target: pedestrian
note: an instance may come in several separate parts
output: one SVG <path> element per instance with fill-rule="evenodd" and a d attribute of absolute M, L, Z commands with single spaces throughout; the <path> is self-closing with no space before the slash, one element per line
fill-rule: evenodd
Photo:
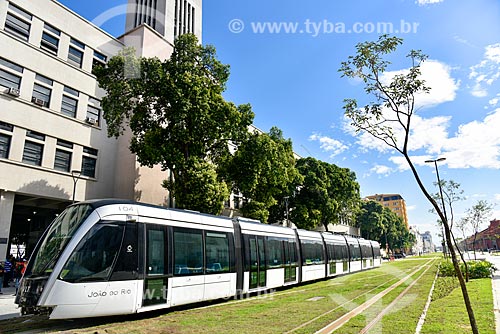
<path fill-rule="evenodd" d="M 15 288 L 15 294 L 13 295 L 17 295 L 18 290 L 20 285 L 20 281 L 22 277 L 23 273 L 24 275 L 25 266 L 23 261 L 19 261 L 17 262 L 16 263 L 14 272 Z"/>
<path fill-rule="evenodd" d="M 12 273 L 12 264 L 9 260 L 9 258 L 8 257 L 5 261 L 3 266 L 4 268 L 3 286 L 4 288 L 8 288 L 9 287 L 9 283 Z"/>

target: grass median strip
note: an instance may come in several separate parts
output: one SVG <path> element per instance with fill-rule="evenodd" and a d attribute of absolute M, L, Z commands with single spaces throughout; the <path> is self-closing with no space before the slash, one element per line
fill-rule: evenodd
<path fill-rule="evenodd" d="M 467 313 L 465 308 L 461 289 L 458 287 L 446 296 L 432 301 L 427 315 L 427 319 L 422 328 L 421 334 L 437 333 L 452 334 L 471 333 L 471 330 Z M 491 279 L 487 278 L 470 280 L 467 284 L 469 294 L 478 326 L 479 332 L 483 334 L 495 334 L 495 320 L 493 310 L 493 300 L 491 283 Z"/>
<path fill-rule="evenodd" d="M 353 317 L 350 317 L 349 321 L 342 327 L 330 328 L 323 332 L 328 333 L 334 330 L 339 333 L 358 333 L 380 315 L 399 295 L 422 275 L 423 279 L 411 287 L 411 293 L 406 293 L 398 302 L 393 304 L 390 308 L 391 312 L 382 318 L 382 322 L 379 321 L 372 324 L 378 330 L 387 327 L 386 320 L 387 317 L 392 317 L 395 313 L 399 313 L 399 310 L 408 306 L 414 307 L 414 301 L 416 298 L 414 290 L 425 284 L 421 281 L 427 281 L 427 276 L 434 274 L 435 270 L 427 270 L 434 267 L 432 262 L 428 262 L 423 265 L 419 263 L 419 267 L 406 277 L 407 279 L 390 291 L 386 290 L 383 296 L 367 307 Z M 396 326 L 392 331 L 387 331 L 387 333 L 401 333 L 401 326 Z M 414 316 L 417 322 L 423 306 L 419 309 Z M 405 321 L 412 320 L 406 314 L 401 318 Z M 422 293 L 427 297 L 428 288 Z M 410 327 L 415 328 L 411 321 Z"/>

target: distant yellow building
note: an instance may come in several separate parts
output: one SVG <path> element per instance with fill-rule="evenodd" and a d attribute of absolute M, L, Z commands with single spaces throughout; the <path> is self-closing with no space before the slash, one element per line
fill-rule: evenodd
<path fill-rule="evenodd" d="M 376 201 L 385 207 L 389 208 L 400 217 L 402 217 L 404 221 L 407 228 L 409 227 L 408 219 L 405 201 L 400 194 L 376 194 L 375 195 L 367 196 L 366 199 Z"/>

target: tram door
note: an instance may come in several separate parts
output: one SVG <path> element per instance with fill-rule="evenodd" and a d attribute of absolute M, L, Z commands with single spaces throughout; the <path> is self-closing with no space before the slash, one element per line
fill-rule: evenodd
<path fill-rule="evenodd" d="M 165 226 L 149 225 L 146 228 L 146 233 L 145 237 L 146 241 L 146 265 L 143 301 L 143 306 L 147 306 L 163 304 L 167 303 L 168 280 L 167 271 L 167 242 L 167 231 Z"/>
<path fill-rule="evenodd" d="M 296 281 L 297 256 L 296 245 L 297 243 L 286 240 L 282 241 L 283 245 L 285 262 L 284 263 L 285 271 L 285 275 L 284 282 L 287 283 Z"/>
<path fill-rule="evenodd" d="M 264 243 L 264 237 L 260 236 L 250 236 L 249 239 L 250 261 L 250 289 L 266 286 L 266 263 Z"/>

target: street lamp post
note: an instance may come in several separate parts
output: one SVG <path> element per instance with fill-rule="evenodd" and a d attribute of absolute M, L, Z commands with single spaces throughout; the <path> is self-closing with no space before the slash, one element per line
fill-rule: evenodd
<path fill-rule="evenodd" d="M 447 159 L 443 157 L 438 159 L 430 160 L 426 160 L 425 163 L 434 163 L 437 177 L 438 185 L 440 193 L 441 202 L 442 204 L 443 214 L 445 218 L 446 222 L 442 222 L 444 225 L 444 223 L 448 223 L 445 204 L 443 194 L 441 182 L 438 169 L 437 162 L 441 162 Z M 446 259 L 446 244 L 444 241 L 445 237 L 444 232 L 444 226 L 443 229 L 443 252 Z"/>
<path fill-rule="evenodd" d="M 285 196 L 284 198 L 286 214 L 286 221 L 287 227 L 290 227 L 289 220 L 288 203 L 289 205 L 289 196 Z"/>
<path fill-rule="evenodd" d="M 73 181 L 73 190 L 72 199 L 72 203 L 75 203 L 75 199 L 76 187 L 77 182 L 79 179 L 81 175 L 81 171 L 79 170 L 73 170 L 72 169 L 71 174 Z"/>

